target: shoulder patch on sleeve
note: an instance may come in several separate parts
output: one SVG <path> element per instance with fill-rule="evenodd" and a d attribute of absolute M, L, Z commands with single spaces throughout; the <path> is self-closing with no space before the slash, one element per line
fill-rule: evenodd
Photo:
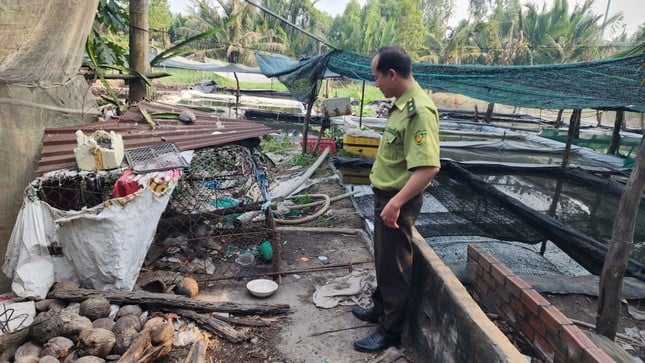
<path fill-rule="evenodd" d="M 417 146 L 421 146 L 425 144 L 427 140 L 427 130 L 418 130 L 414 132 L 414 137 L 415 143 Z"/>

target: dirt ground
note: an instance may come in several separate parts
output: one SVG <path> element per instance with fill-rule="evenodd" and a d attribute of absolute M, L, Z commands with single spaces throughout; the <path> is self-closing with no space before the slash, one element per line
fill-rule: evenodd
<path fill-rule="evenodd" d="M 277 292 L 269 298 L 262 299 L 251 296 L 244 288 L 247 279 L 239 281 L 228 281 L 203 290 L 197 298 L 221 301 L 233 301 L 242 303 L 290 304 L 290 313 L 273 319 L 271 327 L 252 328 L 247 331 L 253 338 L 248 342 L 233 344 L 213 336 L 207 355 L 215 362 L 362 362 L 371 360 L 376 355 L 356 352 L 352 347 L 353 341 L 371 333 L 374 326 L 355 319 L 351 313 L 351 306 L 340 306 L 329 309 L 319 309 L 313 304 L 312 297 L 317 285 L 322 285 L 333 278 L 347 275 L 351 270 L 371 267 L 371 256 L 364 237 L 354 234 L 339 232 L 334 233 L 298 232 L 291 225 L 288 232 L 279 229 L 284 226 L 277 224 L 281 247 L 281 270 L 287 273 L 278 280 L 280 286 Z M 356 213 L 350 198 L 345 198 L 333 203 L 329 211 L 315 220 L 297 225 L 297 228 L 328 229 L 363 229 L 363 221 Z M 326 194 L 332 197 L 345 193 L 338 178 L 327 178 L 334 175 L 332 167 L 325 161 L 312 177 L 325 179 L 300 194 Z M 277 166 L 284 173 L 280 177 L 288 179 L 289 174 L 303 170 L 290 170 Z"/>

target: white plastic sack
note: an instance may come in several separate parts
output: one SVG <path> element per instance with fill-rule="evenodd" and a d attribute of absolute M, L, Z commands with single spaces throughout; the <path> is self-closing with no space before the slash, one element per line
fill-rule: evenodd
<path fill-rule="evenodd" d="M 12 280 L 12 289 L 19 297 L 45 298 L 50 287 L 57 281 L 72 279 L 77 280 L 83 288 L 132 290 L 149 247 L 152 242 L 160 216 L 165 209 L 179 176 L 178 172 L 168 181 L 168 187 L 161 192 L 154 192 L 148 184 L 162 173 L 151 173 L 140 177 L 139 182 L 145 187 L 137 192 L 125 197 L 112 199 L 98 206 L 78 211 L 59 211 L 42 201 L 25 199 L 9 243 L 7 255 L 3 271 Z M 47 247 L 56 244 L 61 246 L 63 256 L 51 257 Z"/>
<path fill-rule="evenodd" d="M 13 278 L 12 289 L 19 297 L 44 298 L 55 279 L 52 258 L 48 251 L 48 247 L 55 238 L 56 225 L 53 221 L 63 215 L 63 212 L 51 207 L 45 203 L 25 197 L 9 241 L 3 271 L 6 276 Z"/>

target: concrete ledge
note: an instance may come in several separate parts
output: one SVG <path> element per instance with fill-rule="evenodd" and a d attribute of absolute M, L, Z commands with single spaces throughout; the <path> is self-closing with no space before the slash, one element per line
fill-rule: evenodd
<path fill-rule="evenodd" d="M 411 300 L 407 321 L 406 334 L 411 337 L 411 343 L 423 361 L 451 363 L 486 362 L 528 362 L 527 357 L 520 353 L 497 327 L 485 314 L 453 273 L 441 260 L 423 238 L 415 230 L 414 249 L 413 294 Z"/>

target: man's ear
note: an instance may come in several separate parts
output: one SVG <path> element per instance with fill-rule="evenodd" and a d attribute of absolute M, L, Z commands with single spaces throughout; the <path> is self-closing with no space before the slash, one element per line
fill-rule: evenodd
<path fill-rule="evenodd" d="M 393 79 L 397 76 L 397 72 L 396 71 L 392 69 L 388 69 L 388 77 L 389 77 Z"/>

